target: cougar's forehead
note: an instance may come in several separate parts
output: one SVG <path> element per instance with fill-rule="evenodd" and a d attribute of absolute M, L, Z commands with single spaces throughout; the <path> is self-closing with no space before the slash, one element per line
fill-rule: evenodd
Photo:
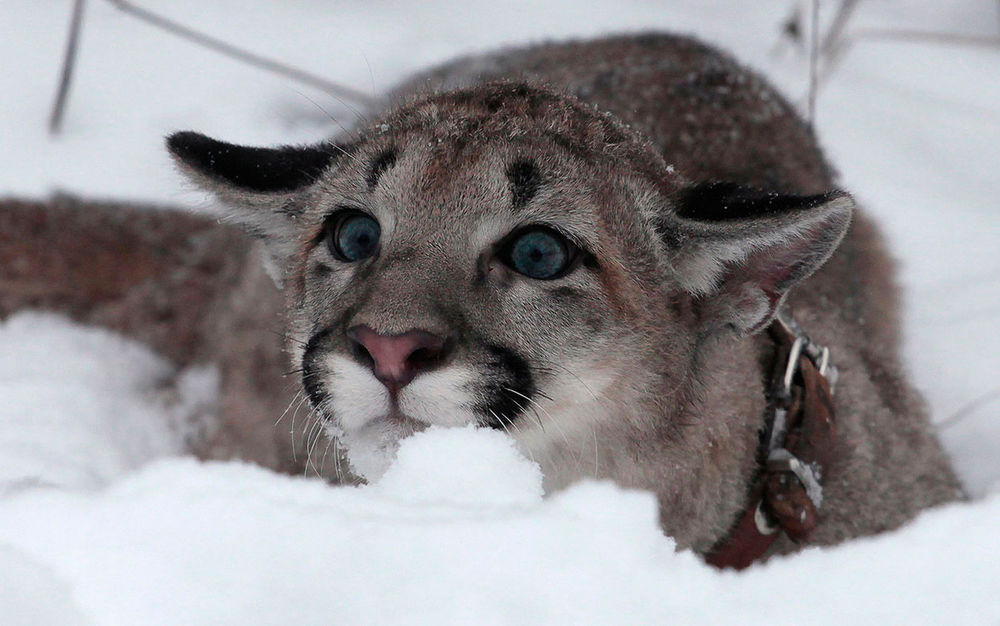
<path fill-rule="evenodd" d="M 519 225 L 540 223 L 554 226 L 590 249 L 599 245 L 602 206 L 594 192 L 593 179 L 547 142 L 506 137 L 444 138 L 431 133 L 413 131 L 384 137 L 355 151 L 348 163 L 320 182 L 314 195 L 315 214 L 310 226 L 317 230 L 325 214 L 340 207 L 362 208 L 375 216 L 381 224 L 384 238 L 397 249 L 432 242 L 442 252 L 471 254 L 492 243 Z M 303 241 L 311 241 L 319 231 L 307 233 Z"/>
<path fill-rule="evenodd" d="M 370 134 L 403 133 L 413 130 L 429 132 L 442 139 L 475 140 L 482 137 L 544 139 L 561 147 L 565 152 L 591 162 L 602 159 L 624 164 L 630 169 L 648 178 L 651 183 L 670 185 L 672 176 L 658 152 L 647 139 L 615 119 L 567 94 L 552 91 L 544 87 L 522 83 L 497 82 L 484 84 L 476 87 L 414 98 L 411 102 L 395 109 L 371 127 Z"/>
<path fill-rule="evenodd" d="M 541 218 L 557 216 L 571 225 L 589 215 L 591 232 L 597 228 L 595 208 L 614 210 L 624 203 L 611 201 L 611 182 L 619 185 L 613 192 L 622 192 L 625 180 L 661 197 L 670 197 L 681 182 L 649 142 L 624 125 L 569 96 L 526 84 L 494 83 L 465 90 L 429 95 L 398 107 L 360 132 L 348 159 L 342 159 L 327 181 L 340 183 L 340 190 L 360 197 L 371 195 L 403 219 L 410 214 L 429 219 L 442 217 L 464 218 L 491 212 L 511 213 L 510 209 L 548 209 L 558 215 L 537 215 Z M 604 218 L 620 222 L 624 217 L 618 213 Z M 595 206 L 594 200 L 605 200 L 605 207 Z M 455 224 L 470 225 L 453 218 Z"/>

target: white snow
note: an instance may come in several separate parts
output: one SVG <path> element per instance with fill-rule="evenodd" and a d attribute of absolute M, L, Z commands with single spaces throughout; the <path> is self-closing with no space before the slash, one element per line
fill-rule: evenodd
<path fill-rule="evenodd" d="M 483 431 L 471 436 L 472 427 L 438 429 L 434 432 L 426 431 L 410 437 L 406 446 L 398 451 L 394 463 L 373 487 L 381 495 L 404 502 L 489 506 L 500 508 L 533 505 L 542 498 L 542 475 L 537 465 L 527 462 L 517 450 L 513 440 L 497 431 Z"/>
<path fill-rule="evenodd" d="M 57 577 L 51 569 L 8 545 L 0 544 L 0 615 L 8 626 L 37 626 L 43 624 L 73 625 L 86 623 L 77 608 L 68 585 Z"/>
<path fill-rule="evenodd" d="M 146 348 L 103 329 L 78 327 L 55 315 L 23 312 L 0 324 L 0 454 L 0 492 L 37 485 L 93 489 L 158 457 L 182 454 L 186 438 L 199 428 L 199 422 L 213 412 L 217 383 L 214 371 L 195 369 L 178 373 L 164 360 Z"/>
<path fill-rule="evenodd" d="M 508 440 L 496 432 L 452 429 L 425 432 L 403 442 L 399 462 L 378 486 L 334 489 L 316 480 L 280 476 L 246 464 L 201 464 L 185 459 L 159 461 L 93 495 L 35 488 L 0 500 L 0 544 L 14 546 L 15 562 L 46 563 L 56 574 L 34 573 L 41 588 L 26 588 L 19 571 L 0 567 L 0 589 L 10 581 L 43 604 L 50 593 L 65 601 L 67 587 L 78 612 L 98 624 L 323 624 L 524 624 L 682 623 L 687 624 L 805 623 L 995 623 L 1000 614 L 994 595 L 997 575 L 995 520 L 1000 513 L 1000 495 L 974 505 L 957 505 L 929 513 L 899 532 L 825 551 L 815 550 L 738 575 L 717 573 L 689 553 L 678 553 L 658 529 L 656 503 L 650 494 L 624 491 L 609 484 L 585 483 L 542 501 L 539 469 L 516 453 Z M 461 468 L 441 460 L 461 458 Z M 475 478 L 456 480 L 456 472 Z"/>
<path fill-rule="evenodd" d="M 144 348 L 112 335 L 35 313 L 20 314 L 0 325 L 0 624 L 259 623 L 740 623 L 999 623 L 996 588 L 1000 577 L 1000 341 L 996 332 L 1000 318 L 1000 50 L 994 47 L 861 41 L 854 46 L 820 92 L 817 122 L 820 137 L 848 187 L 885 228 L 900 264 L 906 299 L 906 362 L 942 427 L 942 437 L 975 501 L 931 511 L 898 532 L 770 562 L 741 575 L 716 573 L 659 533 L 652 496 L 601 484 L 582 484 L 542 501 L 539 471 L 497 433 L 454 429 L 427 432 L 406 441 L 382 480 L 371 487 L 341 489 L 240 464 L 202 464 L 173 456 L 213 406 L 214 374 L 210 371 L 177 372 Z M 208 208 L 203 196 L 184 189 L 161 148 L 163 134 L 187 127 L 248 144 L 314 141 L 337 130 L 328 113 L 350 124 L 354 112 L 321 93 L 216 56 L 140 24 L 98 0 L 87 3 L 87 21 L 64 133 L 53 140 L 44 132 L 69 14 L 69 1 L 0 2 L 0 86 L 0 195 L 42 197 L 56 190 Z M 140 2 L 203 31 L 363 90 L 379 92 L 410 72 L 458 54 L 537 39 L 651 28 L 696 32 L 764 71 L 797 102 L 804 101 L 807 74 L 802 55 L 774 42 L 790 1 L 690 0 L 666 4 L 643 0 L 464 2 L 375 0 L 363 3 L 158 0 Z M 988 35 L 998 31 L 997 3 L 975 0 L 919 3 L 885 0 L 864 2 L 852 27 L 902 28 Z"/>

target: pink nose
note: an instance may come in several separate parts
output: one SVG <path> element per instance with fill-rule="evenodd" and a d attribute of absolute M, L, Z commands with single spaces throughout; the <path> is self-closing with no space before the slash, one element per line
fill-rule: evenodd
<path fill-rule="evenodd" d="M 433 369 L 440 365 L 446 355 L 446 342 L 444 338 L 426 331 L 414 329 L 401 334 L 391 335 L 381 335 L 365 324 L 349 328 L 346 333 L 356 358 L 372 367 L 374 375 L 394 393 L 411 381 L 418 373 Z"/>

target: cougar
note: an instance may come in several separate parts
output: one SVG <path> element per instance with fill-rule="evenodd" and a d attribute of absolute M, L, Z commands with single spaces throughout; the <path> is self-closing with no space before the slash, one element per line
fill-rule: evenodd
<path fill-rule="evenodd" d="M 317 421 L 346 454 L 341 479 L 376 479 L 391 461 L 400 440 L 426 427 L 475 425 L 505 430 L 543 470 L 547 491 L 590 477 L 656 493 L 663 529 L 681 547 L 708 554 L 732 533 L 760 479 L 762 434 L 768 431 L 776 347 L 767 329 L 779 313 L 801 327 L 840 371 L 832 398 L 836 430 L 827 443 L 830 461 L 821 468 L 823 496 L 816 528 L 804 543 L 781 536 L 768 555 L 892 529 L 927 507 L 962 497 L 961 488 L 900 363 L 898 305 L 891 261 L 877 229 L 838 183 L 810 128 L 764 79 L 724 54 L 688 37 L 647 34 L 526 47 L 455 61 L 411 79 L 384 98 L 383 108 L 354 130 L 311 146 L 241 147 L 187 131 L 171 135 L 166 143 L 183 173 L 217 198 L 264 252 L 259 263 L 226 227 L 197 226 L 199 244 L 164 242 L 159 245 L 195 247 L 204 263 L 191 284 L 214 282 L 209 295 L 167 304 L 166 330 L 180 324 L 199 329 L 178 358 L 216 358 L 226 372 L 222 421 L 231 439 L 258 439 L 272 467 L 294 467 L 275 440 L 273 423 L 290 400 L 280 381 L 279 341 L 269 329 L 283 323 L 289 365 Z M 177 232 L 177 220 L 162 212 L 152 232 Z M 113 323 L 149 335 L 149 320 L 121 322 Z M 163 332 L 149 340 L 180 350 Z M 190 268 L 197 264 L 186 256 L 170 261 Z M 265 268 L 281 291 L 265 284 Z"/>

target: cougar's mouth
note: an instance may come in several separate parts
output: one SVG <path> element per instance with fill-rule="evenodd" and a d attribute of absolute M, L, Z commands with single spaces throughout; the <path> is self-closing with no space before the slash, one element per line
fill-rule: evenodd
<path fill-rule="evenodd" d="M 508 431 L 513 430 L 524 413 L 532 410 L 538 392 L 532 371 L 527 362 L 513 350 L 489 344 L 465 353 L 464 358 L 452 359 L 447 365 L 428 371 L 421 371 L 401 385 L 387 384 L 368 360 L 358 358 L 356 354 L 335 350 L 329 340 L 334 331 L 326 330 L 315 334 L 306 345 L 302 358 L 302 384 L 311 405 L 326 424 L 329 432 L 341 440 L 353 466 L 367 478 L 379 475 L 391 460 L 401 439 L 432 426 L 460 427 L 474 424 Z"/>
<path fill-rule="evenodd" d="M 324 417 L 342 422 L 341 426 L 348 428 L 361 426 L 365 422 L 377 419 L 393 422 L 412 422 L 425 425 L 467 425 L 468 418 L 458 422 L 447 412 L 457 410 L 475 415 L 475 421 L 481 425 L 501 429 L 512 424 L 531 406 L 538 391 L 532 370 L 526 361 L 513 350 L 494 344 L 483 345 L 478 364 L 456 364 L 420 374 L 400 386 L 387 385 L 373 374 L 370 366 L 349 355 L 323 349 L 334 330 L 327 329 L 314 334 L 303 351 L 301 375 L 303 388 L 313 408 Z M 353 419 L 343 413 L 359 413 L 368 419 Z"/>
<path fill-rule="evenodd" d="M 383 422 L 394 428 L 416 432 L 425 428 L 430 425 L 425 422 L 420 421 L 404 413 L 400 408 L 397 398 L 393 395 L 389 412 L 382 416 L 371 421 L 376 422 Z"/>

